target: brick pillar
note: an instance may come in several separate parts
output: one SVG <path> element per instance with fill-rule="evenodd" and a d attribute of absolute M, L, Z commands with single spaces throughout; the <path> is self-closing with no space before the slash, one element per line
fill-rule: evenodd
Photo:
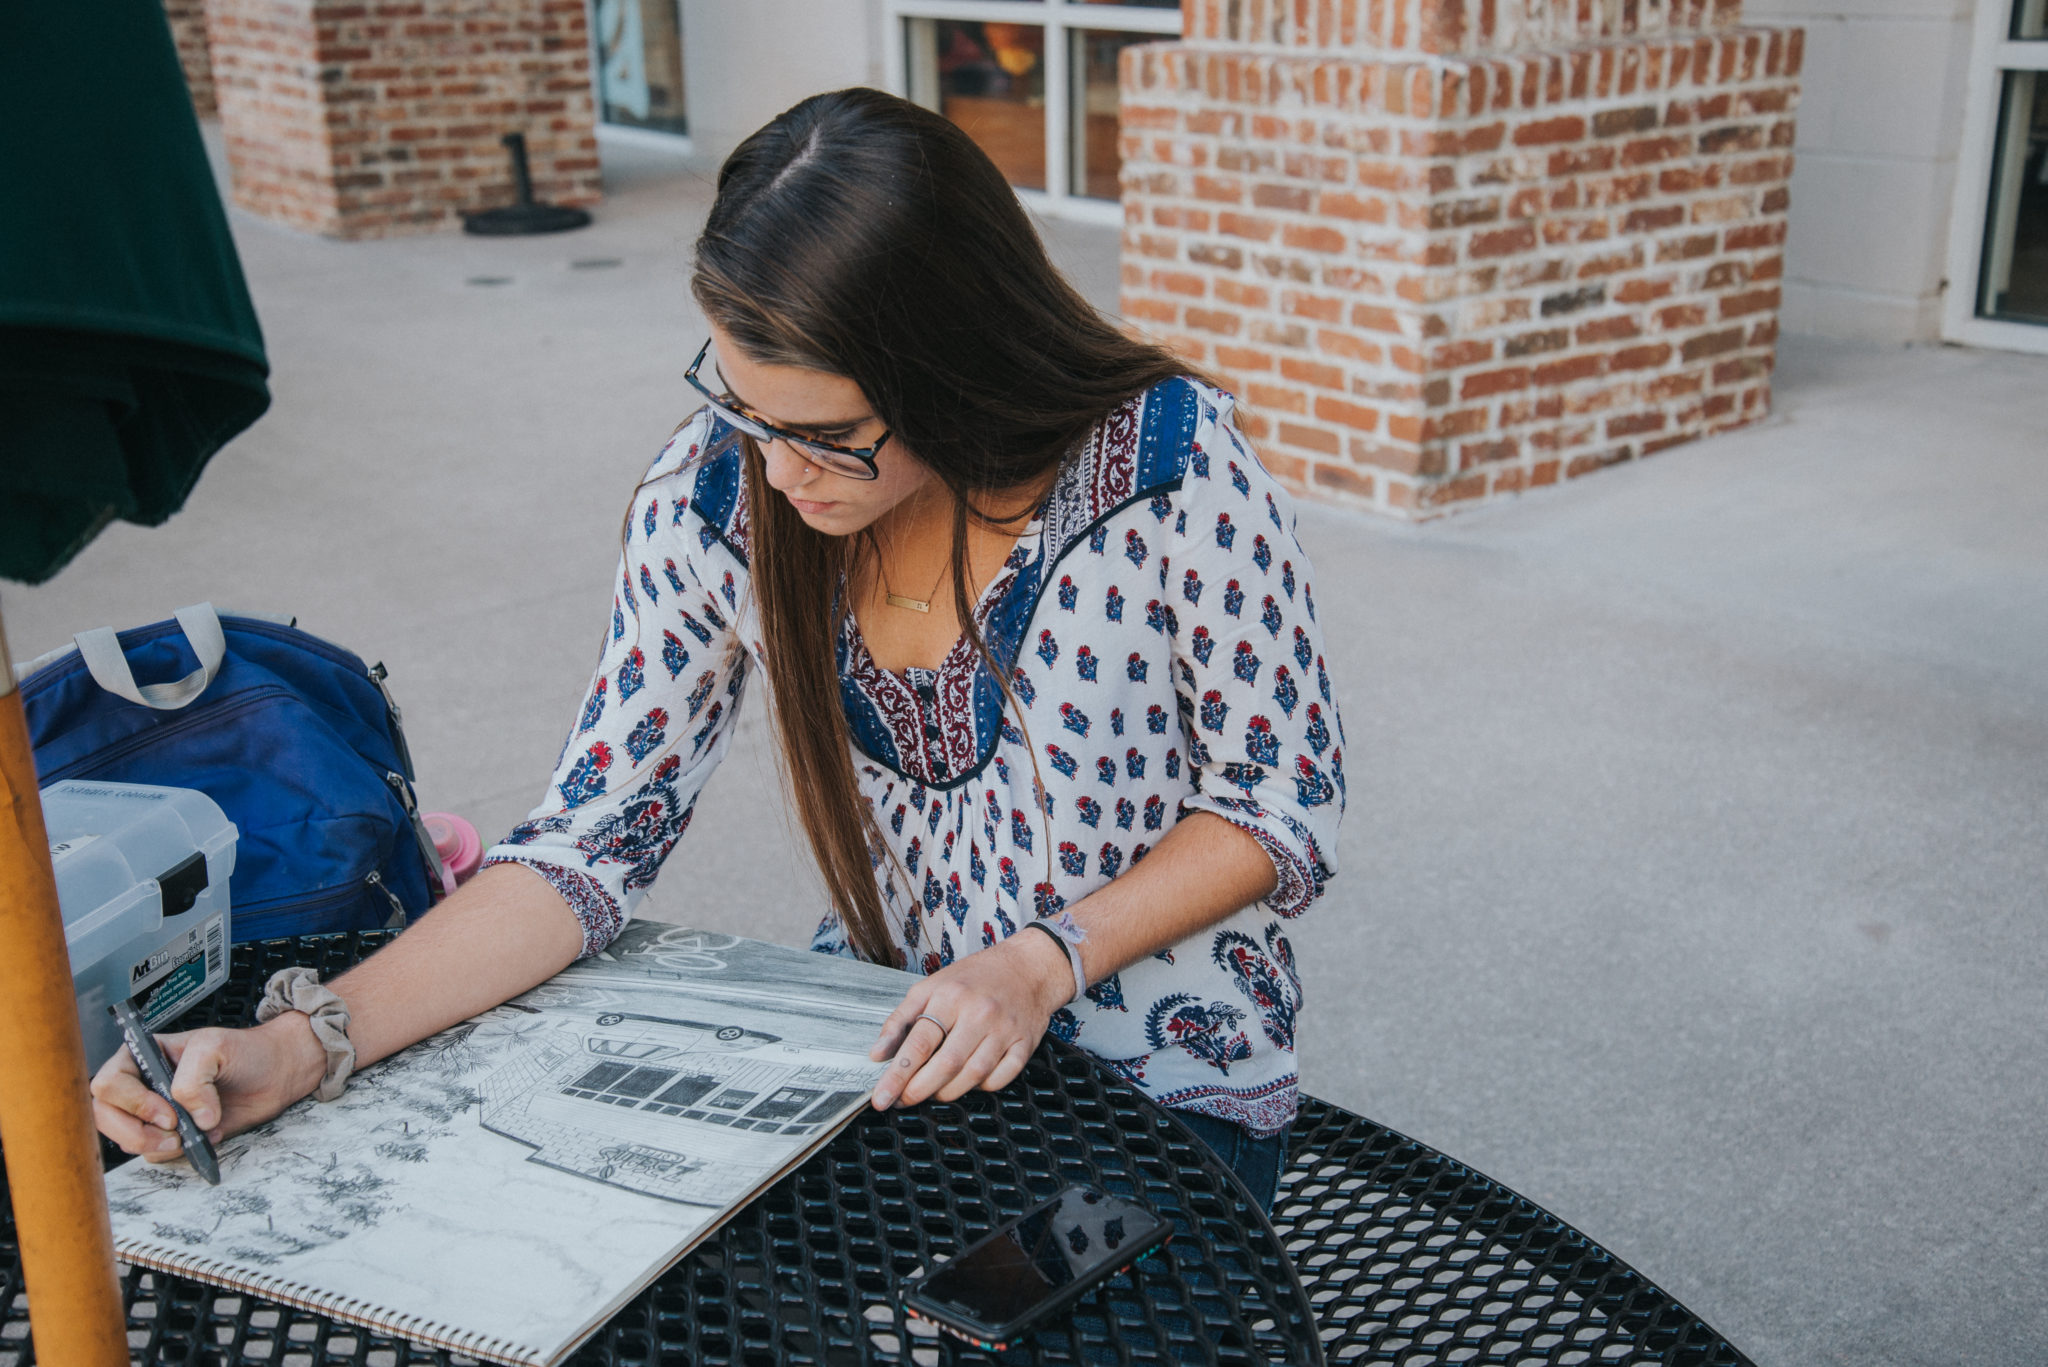
<path fill-rule="evenodd" d="M 214 80 L 238 206 L 291 226 L 347 239 L 453 227 L 459 212 L 507 204 L 515 196 L 503 134 L 525 133 L 536 197 L 559 204 L 591 204 L 601 197 L 583 0 L 205 0 Z"/>
<path fill-rule="evenodd" d="M 1184 41 L 1127 49 L 1122 58 L 1124 314 L 1221 378 L 1248 407 L 1247 425 L 1277 476 L 1310 494 L 1410 518 L 1560 480 L 1758 419 L 1768 412 L 1802 31 L 1741 26 L 1739 0 L 1184 0 Z"/>
<path fill-rule="evenodd" d="M 184 75 L 197 113 L 201 118 L 212 117 L 216 111 L 212 74 L 206 36 L 203 0 L 163 0 Z"/>

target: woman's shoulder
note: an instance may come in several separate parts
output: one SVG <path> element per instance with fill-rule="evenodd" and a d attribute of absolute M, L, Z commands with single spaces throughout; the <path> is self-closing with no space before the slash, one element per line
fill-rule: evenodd
<path fill-rule="evenodd" d="M 1060 548 L 1135 503 L 1150 501 L 1163 516 L 1191 475 L 1207 478 L 1207 449 L 1219 441 L 1238 441 L 1230 417 L 1235 401 L 1230 394 L 1190 375 L 1168 376 L 1121 403 L 1098 423 L 1067 463 L 1049 501 L 1046 520 L 1049 543 Z"/>
<path fill-rule="evenodd" d="M 1234 429 L 1235 396 L 1189 374 L 1163 379 L 1121 405 L 1099 424 L 1092 443 L 1100 451 L 1095 477 L 1113 492 L 1125 491 L 1134 496 L 1148 496 L 1180 483 L 1192 472 L 1206 478 L 1206 453 L 1219 442 L 1229 441 L 1248 451 Z"/>
<path fill-rule="evenodd" d="M 748 559 L 749 531 L 745 492 L 744 457 L 739 433 L 707 406 L 698 410 L 677 429 L 650 466 L 640 488 L 650 499 L 642 514 L 650 536 L 659 524 L 688 529 L 699 550 L 721 542 L 744 564 Z"/>

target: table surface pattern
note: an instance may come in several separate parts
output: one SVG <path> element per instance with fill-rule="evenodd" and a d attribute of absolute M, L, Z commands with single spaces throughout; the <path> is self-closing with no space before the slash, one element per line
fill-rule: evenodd
<path fill-rule="evenodd" d="M 1169 1115 L 1074 1051 L 1048 1041 L 1011 1088 L 858 1120 L 657 1280 L 567 1360 L 569 1367 L 1000 1363 L 1263 1364 L 1682 1364 L 1686 1367 L 1746 1367 L 1747 1359 L 1647 1279 L 1534 1204 L 1426 1146 L 1321 1101 L 1305 1100 L 1271 1227 L 1250 1208 L 1234 1179 Z M 1176 1224 L 1168 1245 L 1081 1302 L 1071 1314 L 1000 1355 L 972 1349 L 904 1317 L 894 1298 L 897 1280 L 1074 1180 L 1148 1202 Z M 467 1359 L 184 1278 L 129 1268 L 124 1285 L 134 1363 L 182 1367 L 460 1367 Z M 229 984 L 177 1026 L 247 1021 L 261 983 L 275 968 L 302 962 L 336 974 L 389 937 L 382 932 L 236 945 Z M 34 1360 L 9 1206 L 0 1209 L 0 1367 L 32 1367 Z"/>

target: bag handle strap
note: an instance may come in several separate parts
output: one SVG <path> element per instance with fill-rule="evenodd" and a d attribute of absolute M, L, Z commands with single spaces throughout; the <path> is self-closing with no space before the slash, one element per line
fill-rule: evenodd
<path fill-rule="evenodd" d="M 211 602 L 178 609 L 174 614 L 195 654 L 201 668 L 176 681 L 138 686 L 113 628 L 101 627 L 74 636 L 74 641 L 93 679 L 104 689 L 130 701 L 157 710 L 179 710 L 200 696 L 218 675 L 227 650 L 219 618 Z"/>

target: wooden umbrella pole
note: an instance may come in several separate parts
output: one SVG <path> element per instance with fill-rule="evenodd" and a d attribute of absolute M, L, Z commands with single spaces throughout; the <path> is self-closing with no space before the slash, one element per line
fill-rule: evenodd
<path fill-rule="evenodd" d="M 129 1355 L 97 1140 L 91 1114 L 77 1008 L 26 719 L 0 628 L 0 774 L 4 774 L 6 813 L 0 824 L 0 1131 L 38 1362 L 86 1367 L 127 1367 Z"/>

